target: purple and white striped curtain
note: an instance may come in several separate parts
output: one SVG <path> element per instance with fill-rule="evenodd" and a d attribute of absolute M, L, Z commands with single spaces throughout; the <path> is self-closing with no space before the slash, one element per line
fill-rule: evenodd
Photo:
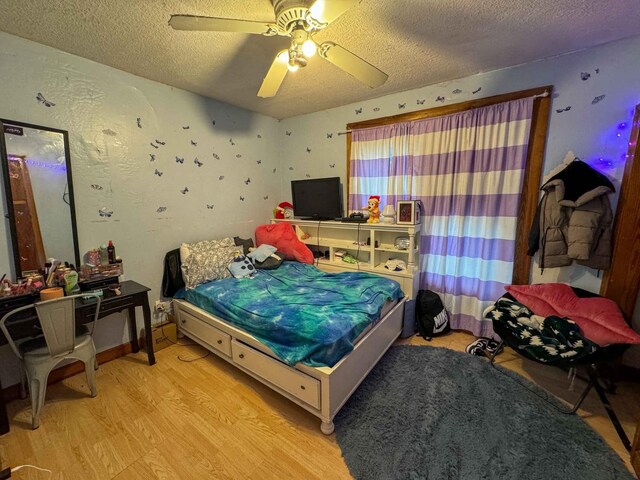
<path fill-rule="evenodd" d="M 409 199 L 412 191 L 412 159 L 409 151 L 410 141 L 410 123 L 398 123 L 390 125 L 374 128 L 353 131 L 350 161 L 349 193 L 348 206 L 349 211 L 361 210 L 367 206 L 367 201 L 370 195 L 380 195 L 380 205 L 394 204 L 398 200 Z"/>
<path fill-rule="evenodd" d="M 371 194 L 386 194 L 391 198 L 421 199 L 424 209 L 421 230 L 420 287 L 438 292 L 452 317 L 452 328 L 471 331 L 477 336 L 492 336 L 491 322 L 482 319 L 483 309 L 504 293 L 504 286 L 511 283 L 515 246 L 516 225 L 526 160 L 533 101 L 531 97 L 454 114 L 410 122 L 408 150 L 387 159 L 390 165 L 396 165 L 393 158 L 402 157 L 402 174 L 411 178 L 402 182 L 393 177 L 386 185 L 380 178 L 382 161 L 376 159 L 377 170 L 369 170 L 367 161 L 380 153 L 368 156 L 365 152 L 371 140 L 360 142 L 353 132 L 352 151 L 356 160 L 351 166 L 350 192 L 359 200 Z M 373 129 L 362 131 L 362 138 L 376 139 Z M 376 181 L 368 184 L 366 179 L 354 179 L 355 173 L 360 177 L 375 177 Z M 398 190 L 396 185 L 408 185 L 410 190 Z M 389 138 L 384 141 L 391 145 L 395 139 Z"/>

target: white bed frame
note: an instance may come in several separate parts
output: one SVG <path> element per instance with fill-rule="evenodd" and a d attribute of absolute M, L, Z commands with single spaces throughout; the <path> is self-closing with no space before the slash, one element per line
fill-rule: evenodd
<path fill-rule="evenodd" d="M 332 367 L 311 367 L 300 364 L 291 367 L 280 361 L 270 349 L 251 335 L 183 300 L 174 300 L 174 309 L 180 333 L 186 336 L 315 415 L 322 420 L 320 428 L 323 433 L 329 435 L 334 431 L 333 419 L 340 409 L 401 333 L 406 299 L 403 298 L 361 338 L 352 351 Z"/>

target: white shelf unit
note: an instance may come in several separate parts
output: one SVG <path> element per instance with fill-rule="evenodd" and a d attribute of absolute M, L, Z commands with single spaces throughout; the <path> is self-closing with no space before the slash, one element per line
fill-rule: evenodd
<path fill-rule="evenodd" d="M 385 276 L 399 282 L 406 296 L 413 299 L 417 293 L 418 287 L 419 264 L 420 225 L 410 225 L 353 223 L 334 221 L 317 221 L 290 219 L 272 219 L 271 223 L 287 222 L 293 226 L 298 238 L 313 250 L 328 254 L 323 258 L 316 259 L 317 267 L 324 271 L 331 272 L 360 270 Z M 408 268 L 402 271 L 390 271 L 383 266 L 391 258 L 403 260 Z M 360 261 L 356 264 L 349 264 L 336 255 L 336 250 L 345 250 Z M 394 247 L 395 239 L 400 236 L 409 237 L 410 249 L 402 250 Z"/>

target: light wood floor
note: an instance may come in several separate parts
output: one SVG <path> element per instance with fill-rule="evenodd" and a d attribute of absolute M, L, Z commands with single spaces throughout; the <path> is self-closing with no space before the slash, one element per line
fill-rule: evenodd
<path fill-rule="evenodd" d="M 193 359 L 205 353 L 201 348 L 173 346 L 157 353 L 158 363 L 152 367 L 146 366 L 144 353 L 123 357 L 102 366 L 98 372 L 98 397 L 89 399 L 84 375 L 79 375 L 49 387 L 39 430 L 31 431 L 29 401 L 21 400 L 9 403 L 12 431 L 0 439 L 0 467 L 32 464 L 51 469 L 54 479 L 275 479 L 335 480 L 351 478 L 334 437 L 320 434 L 318 419 L 213 355 L 189 364 L 176 358 Z M 570 401 L 577 392 L 566 392 L 567 381 L 562 371 L 525 362 L 511 351 L 498 356 L 499 362 Z M 598 431 L 629 465 L 628 457 L 595 394 L 590 394 L 580 413 L 591 426 Z M 628 433 L 631 437 L 640 416 L 640 384 L 620 384 L 618 394 L 610 397 Z M 434 346 L 463 350 L 473 338 L 465 333 L 454 333 L 429 343 Z M 46 479 L 49 474 L 24 470 L 13 475 L 18 479 Z M 398 343 L 423 344 L 424 340 L 414 337 Z"/>

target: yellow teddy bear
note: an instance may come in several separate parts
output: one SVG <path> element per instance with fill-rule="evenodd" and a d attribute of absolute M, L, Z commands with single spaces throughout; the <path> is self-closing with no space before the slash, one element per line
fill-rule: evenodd
<path fill-rule="evenodd" d="M 379 208 L 380 200 L 380 196 L 373 196 L 373 195 L 369 197 L 368 202 L 367 210 L 369 211 L 369 217 L 366 223 L 379 223 L 380 219 L 380 212 Z"/>

